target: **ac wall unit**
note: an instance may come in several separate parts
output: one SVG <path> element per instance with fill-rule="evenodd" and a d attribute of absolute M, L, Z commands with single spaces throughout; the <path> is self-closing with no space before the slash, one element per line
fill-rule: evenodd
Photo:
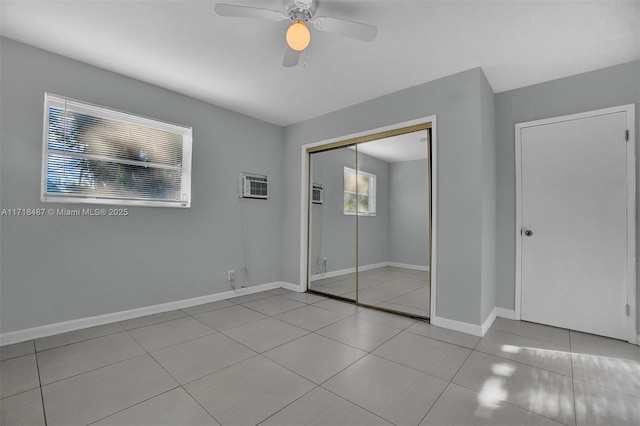
<path fill-rule="evenodd" d="M 324 188 L 322 184 L 319 184 L 313 183 L 312 188 L 312 203 L 315 204 L 324 204 Z"/>
<path fill-rule="evenodd" d="M 268 176 L 248 173 L 240 173 L 240 194 L 241 198 L 266 199 L 268 198 L 268 181 L 267 177 Z"/>

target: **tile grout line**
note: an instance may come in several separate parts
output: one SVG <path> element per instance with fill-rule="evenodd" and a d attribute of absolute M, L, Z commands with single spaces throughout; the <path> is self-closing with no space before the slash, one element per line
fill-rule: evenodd
<path fill-rule="evenodd" d="M 459 373 L 462 368 L 474 352 L 478 352 L 484 354 L 486 353 L 474 348 L 468 356 L 464 363 L 461 366 L 453 377 L 450 383 L 464 388 L 480 395 L 484 393 L 473 389 L 461 384 L 454 383 L 455 378 Z M 530 410 L 500 398 L 496 398 L 497 400 L 510 406 L 518 408 L 531 413 L 551 420 L 555 422 L 560 423 L 559 421 L 551 418 L 539 413 Z M 476 347 L 480 344 L 481 338 L 476 345 Z M 514 362 L 519 363 L 517 361 L 509 360 Z M 526 364 L 522 364 L 530 367 L 532 367 Z M 493 396 L 494 395 L 486 394 L 485 395 Z M 541 369 L 541 370 L 548 371 L 548 370 Z"/>
<path fill-rule="evenodd" d="M 154 398 L 165 394 L 179 388 L 181 386 L 176 386 L 178 387 L 175 387 L 143 400 L 126 407 L 114 412 L 107 415 L 101 418 L 94 420 L 87 424 L 87 426 L 92 425 L 109 417 L 115 415 L 133 407 L 137 406 Z"/>
<path fill-rule="evenodd" d="M 307 330 L 312 333 L 323 328 L 328 327 L 334 324 L 355 314 L 348 315 L 343 317 L 340 317 L 334 321 L 331 322 L 318 328 L 313 330 L 309 330 L 296 324 L 295 324 L 283 319 L 277 318 L 277 316 L 286 313 L 292 312 L 298 309 L 301 309 L 307 307 L 314 307 L 333 314 L 336 315 L 343 315 L 343 314 L 320 307 L 313 306 L 313 303 L 307 303 L 306 305 L 292 310 L 283 312 L 279 314 L 272 316 L 272 318 L 282 321 L 294 326 Z M 305 302 L 300 302 L 303 303 Z"/>
<path fill-rule="evenodd" d="M 241 306 L 245 308 L 259 313 L 266 316 L 266 317 L 271 318 L 277 315 L 284 313 L 300 308 L 300 307 L 295 308 L 283 311 L 273 315 L 270 315 L 253 308 L 246 306 L 243 304 L 238 305 Z M 263 299 L 261 299 L 254 301 L 250 302 L 246 302 L 246 303 L 250 303 L 262 300 Z M 276 296 L 271 296 L 274 297 L 278 297 Z"/>
<path fill-rule="evenodd" d="M 543 342 L 550 345 L 560 346 L 569 349 L 570 345 L 559 344 L 559 343 L 548 340 L 542 339 L 521 334 L 509 331 L 506 331 L 494 328 L 490 328 L 487 332 L 492 331 L 519 337 L 521 338 L 534 340 L 536 341 Z M 559 329 L 565 331 L 569 332 L 569 330 L 565 329 Z M 518 321 L 516 320 L 509 320 L 512 321 Z"/>
<path fill-rule="evenodd" d="M 176 318 L 172 320 L 166 321 L 160 323 L 148 325 L 150 326 L 144 326 L 147 327 L 158 325 L 169 322 L 188 318 L 192 318 L 212 330 L 214 332 L 192 338 L 190 338 L 187 340 L 172 344 L 168 346 L 155 349 L 154 352 L 170 348 L 181 344 L 186 343 L 206 337 L 221 332 L 204 323 L 198 319 L 187 315 L 186 317 Z M 126 331 L 132 339 L 148 353 L 147 349 L 129 332 L 140 329 L 140 328 L 130 330 L 126 330 Z"/>
<path fill-rule="evenodd" d="M 367 354 L 389 362 L 393 363 L 402 367 L 404 367 L 417 372 L 446 382 L 451 382 L 452 379 L 448 379 L 434 375 L 434 374 L 426 372 L 410 366 L 406 365 L 394 360 L 389 359 L 377 354 L 371 353 Z M 462 363 L 461 365 L 460 369 L 462 367 Z M 455 377 L 455 373 L 454 376 L 452 377 Z"/>
<path fill-rule="evenodd" d="M 607 386 L 602 384 L 594 383 L 585 380 L 581 380 L 579 379 L 574 381 L 578 382 L 582 384 L 598 388 L 605 390 L 607 390 L 614 393 L 623 395 L 631 397 L 636 399 L 640 399 L 640 396 L 636 394 L 625 391 Z"/>
<path fill-rule="evenodd" d="M 182 344 L 187 343 L 217 334 L 220 334 L 240 345 L 255 353 L 251 358 L 256 355 L 260 355 L 260 353 L 249 347 L 243 343 L 238 341 L 234 339 L 230 336 L 225 333 L 225 331 L 232 330 L 233 328 L 228 329 L 224 330 L 218 330 L 196 318 L 194 319 L 202 323 L 215 331 L 215 333 L 210 334 L 203 336 L 187 341 L 170 346 L 166 348 L 156 350 L 159 351 L 174 347 Z M 262 319 L 254 321 L 242 325 L 247 325 L 261 320 Z M 241 360 L 237 363 L 242 362 Z"/>
<path fill-rule="evenodd" d="M 577 405 L 575 389 L 575 385 L 573 365 L 573 354 L 571 342 L 571 333 L 569 330 L 569 351 L 571 371 L 571 380 L 573 400 L 573 408 L 574 420 L 574 424 L 577 425 L 577 408 L 576 410 Z"/>
<path fill-rule="evenodd" d="M 460 366 L 452 376 L 450 380 L 448 381 L 451 383 L 453 383 L 453 381 L 463 367 L 464 365 L 469 359 L 475 350 L 476 349 L 472 349 L 467 355 L 465 359 L 460 365 Z"/>
<path fill-rule="evenodd" d="M 405 330 L 412 326 L 415 322 L 409 325 L 403 329 L 400 330 L 395 334 L 388 339 L 383 342 L 369 351 L 363 351 L 367 353 L 366 354 L 344 368 L 324 381 L 319 385 L 324 389 L 331 392 L 330 390 L 322 386 L 324 384 L 345 370 L 369 355 L 391 362 L 395 364 L 418 372 L 444 381 L 448 380 L 423 371 L 422 371 L 412 367 L 390 359 L 384 357 L 373 353 L 376 350 L 396 337 L 402 333 L 406 331 L 406 332 L 411 333 Z M 362 351 L 362 349 L 354 347 L 343 342 L 338 341 L 333 339 L 330 339 L 337 342 L 354 348 Z M 459 368 L 458 371 L 466 361 L 471 354 L 472 350 L 471 349 L 469 353 Z M 445 390 L 451 382 L 452 378 L 445 387 Z M 422 336 L 412 333 L 417 336 L 423 337 L 428 339 L 428 337 Z M 318 335 L 322 337 L 326 337 L 327 336 Z M 371 322 L 364 319 L 363 321 Z M 469 350 L 469 348 L 463 348 L 464 349 Z M 355 404 L 354 402 L 347 400 L 348 401 Z M 442 343 L 448 343 L 447 341 Z M 339 397 L 340 395 L 335 394 Z M 377 324 L 376 322 L 372 324 Z M 383 420 L 390 421 L 385 419 Z M 455 373 L 454 375 L 453 377 L 455 377 Z M 455 345 L 458 346 L 460 345 Z M 440 395 L 438 398 L 439 399 Z M 347 398 L 342 398 L 345 399 Z M 436 401 L 437 403 L 437 398 Z M 435 401 L 434 404 L 435 406 Z"/>
<path fill-rule="evenodd" d="M 311 383 L 315 386 L 314 387 L 301 395 L 275 412 L 258 422 L 256 426 L 264 422 L 275 415 L 288 407 L 305 396 L 316 390 L 321 387 L 320 385 L 307 378 L 283 365 L 261 354 L 258 355 L 263 357 L 267 360 L 274 363 L 290 372 Z"/>
<path fill-rule="evenodd" d="M 190 394 L 187 390 L 161 363 L 145 348 L 132 336 L 130 337 L 136 341 L 136 342 L 146 353 L 170 378 L 174 380 L 177 386 L 173 388 L 159 394 L 151 397 L 145 400 L 131 406 L 127 407 L 117 412 L 123 411 L 137 405 L 152 399 L 156 397 L 176 389 L 180 388 L 186 392 L 192 400 L 193 400 L 210 416 L 219 424 L 220 424 L 215 418 L 206 408 L 201 405 L 199 401 Z M 211 335 L 211 334 L 205 336 L 201 336 L 200 339 Z M 198 340 L 197 339 L 193 339 L 188 341 Z M 113 413 L 109 415 L 113 415 L 117 413 Z"/>
<path fill-rule="evenodd" d="M 188 394 L 190 398 L 194 401 L 208 414 L 219 424 L 220 424 L 214 416 L 192 395 L 188 391 L 162 364 L 157 360 L 153 356 L 148 350 L 147 353 L 152 360 L 166 372 L 168 376 L 174 380 L 178 386 L 169 390 L 168 392 L 175 389 L 179 388 Z M 149 400 L 158 396 L 162 394 L 158 394 L 146 400 Z M 241 362 L 240 360 L 238 363 L 234 364 L 235 365 Z M 132 407 L 127 407 L 130 408 Z"/>
<path fill-rule="evenodd" d="M 348 343 L 343 342 L 329 336 L 325 336 L 321 334 L 317 333 L 317 331 L 319 331 L 327 327 L 322 327 L 324 328 L 319 329 L 313 332 L 320 336 L 334 341 L 358 350 L 366 352 L 369 354 L 383 344 L 394 337 L 402 331 L 399 331 L 379 345 L 375 347 L 370 351 L 354 346 Z M 347 318 L 343 318 L 343 320 L 350 318 L 348 316 Z M 332 325 L 327 326 L 328 327 Z M 362 320 L 365 321 L 367 320 Z"/>
<path fill-rule="evenodd" d="M 551 418 L 543 414 L 535 412 L 510 402 L 503 399 L 498 398 L 490 394 L 487 394 L 458 383 L 454 383 L 455 378 L 468 360 L 474 352 L 478 352 L 484 354 L 486 353 L 481 351 L 474 348 L 469 354 L 456 373 L 452 378 L 449 384 L 453 384 L 478 394 L 480 395 L 484 394 L 493 397 L 499 401 L 510 406 L 526 411 L 535 415 L 543 417 L 555 422 L 563 424 L 559 421 Z M 476 345 L 476 347 L 480 344 L 481 338 Z M 574 408 L 575 410 L 575 403 Z M 547 371 L 547 370 L 541 369 Z"/>
<path fill-rule="evenodd" d="M 567 378 L 572 379 L 572 377 L 559 373 L 540 367 L 533 366 L 524 362 L 511 359 L 502 357 L 498 355 L 493 354 L 485 352 L 475 349 L 471 352 L 476 352 L 481 354 L 498 358 L 502 360 L 508 361 L 523 366 L 539 370 L 563 377 Z"/>
<path fill-rule="evenodd" d="M 319 386 L 317 384 L 315 387 L 296 398 L 294 400 L 287 404 L 283 407 L 279 409 L 275 412 L 263 419 L 257 423 L 256 422 L 256 426 L 258 426 L 285 409 L 293 404 L 305 396 L 316 390 Z"/>
<path fill-rule="evenodd" d="M 181 312 L 185 315 L 181 317 L 180 317 L 163 320 L 162 320 L 145 325 L 134 327 L 128 329 L 124 327 L 122 328 L 127 332 L 139 329 L 164 323 L 184 318 L 188 317 L 190 315 L 180 310 L 182 309 L 175 309 L 175 310 L 163 312 L 164 313 L 154 314 L 151 315 L 160 315 L 169 313 L 174 312 Z M 146 317 L 144 316 L 141 317 L 133 318 L 129 320 L 119 321 L 122 322 L 129 321 L 141 318 L 142 318 Z"/>
<path fill-rule="evenodd" d="M 579 382 L 583 384 L 600 388 L 619 394 L 629 396 L 640 400 L 640 395 L 631 393 L 612 387 L 600 383 L 592 382 L 582 379 L 576 379 L 574 374 L 573 359 L 574 351 L 573 353 L 572 347 L 570 353 L 571 359 L 572 383 L 572 387 L 574 395 L 574 414 L 576 417 L 576 425 L 577 423 L 577 408 L 575 392 L 575 381 Z M 590 356 L 601 357 L 610 358 L 603 355 L 596 355 L 585 353 L 577 353 L 576 356 Z M 569 331 L 570 345 L 571 347 L 571 337 L 573 333 L 570 329 Z M 588 335 L 599 337 L 604 337 L 590 334 Z M 576 333 L 582 333 L 581 331 Z"/>
<path fill-rule="evenodd" d="M 393 422 L 375 413 L 364 407 L 363 407 L 355 402 L 351 401 L 329 389 L 328 389 L 321 385 L 318 385 L 318 387 L 345 401 L 356 406 L 369 413 L 381 419 L 386 422 L 391 423 L 389 424 L 396 425 Z M 322 383 L 326 383 L 326 380 L 325 382 Z"/>
<path fill-rule="evenodd" d="M 83 330 L 88 330 L 95 327 L 90 327 L 88 328 L 84 328 L 68 332 L 39 338 L 34 340 L 34 345 L 35 353 L 39 353 L 67 346 L 92 340 L 99 338 L 108 336 L 126 331 L 123 327 L 119 330 L 96 336 L 80 339 L 82 340 L 75 341 L 54 346 L 44 349 L 38 349 L 35 341 L 54 337 Z M 100 327 L 110 325 L 118 324 L 119 320 L 118 322 L 109 323 L 101 325 L 96 327 Z"/>
<path fill-rule="evenodd" d="M 406 329 L 402 331 L 428 339 L 434 340 L 439 342 L 448 344 L 472 351 L 475 350 L 481 339 L 479 339 L 477 343 L 475 343 L 473 347 L 465 346 L 461 344 L 452 342 L 436 337 L 428 336 L 415 332 Z M 431 325 L 430 321 L 423 320 L 417 320 L 433 327 L 438 327 Z M 455 331 L 454 329 L 449 331 Z M 477 337 L 476 335 L 472 337 Z"/>
<path fill-rule="evenodd" d="M 481 395 L 485 395 L 493 398 L 502 403 L 510 406 L 527 412 L 550 420 L 556 423 L 567 426 L 572 426 L 561 422 L 560 420 L 554 419 L 543 414 L 536 412 L 524 407 L 517 405 L 516 404 L 494 396 L 494 395 L 480 391 L 474 389 L 459 383 L 454 383 L 452 380 L 451 384 L 458 386 L 477 394 Z"/>
<path fill-rule="evenodd" d="M 431 406 L 427 411 L 421 420 L 420 424 L 423 422 L 430 412 L 440 399 L 444 393 L 453 383 L 453 381 L 460 371 L 471 355 L 475 349 L 471 349 L 467 355 L 465 359 L 460 365 L 460 366 L 452 376 L 451 379 L 449 379 L 447 384 Z M 476 345 L 476 347 L 479 343 L 479 340 Z M 467 349 L 469 348 L 464 348 Z"/>
<path fill-rule="evenodd" d="M 418 424 L 421 425 L 424 421 L 428 415 L 431 410 L 433 409 L 447 389 L 453 384 L 450 380 L 438 396 L 434 402 L 429 408 L 422 418 Z"/>
<path fill-rule="evenodd" d="M 274 362 L 279 365 L 296 374 L 308 381 L 313 382 L 306 378 L 274 361 L 263 355 L 264 353 L 281 346 L 292 342 L 313 333 L 305 329 L 298 327 L 307 332 L 307 333 L 292 340 L 283 343 L 272 348 L 266 350 L 262 352 L 258 352 L 250 347 L 226 334 L 225 331 L 231 330 L 237 328 L 262 320 L 268 318 L 273 318 L 272 316 L 267 316 L 261 319 L 244 324 L 240 326 L 231 328 L 223 331 L 219 331 L 215 329 L 218 333 L 253 352 L 255 354 L 250 357 L 246 359 L 242 360 L 211 373 L 202 376 L 182 385 L 183 387 L 196 381 L 214 374 L 227 369 L 240 363 L 256 357 L 261 356 L 267 360 Z M 276 318 L 274 318 L 287 324 L 292 325 Z M 204 336 L 200 338 L 207 337 L 208 336 Z M 209 327 L 213 329 L 210 325 Z M 153 357 L 150 353 L 149 355 Z"/>
<path fill-rule="evenodd" d="M 544 342 L 550 344 L 555 344 L 553 345 L 568 347 L 568 346 L 547 340 L 529 336 L 521 334 L 511 331 L 507 331 L 495 328 L 492 326 L 489 330 L 497 331 L 499 332 L 516 336 Z M 567 329 L 556 327 L 548 326 L 541 324 L 533 323 L 529 323 L 547 327 L 555 328 L 555 329 L 567 331 L 567 334 L 569 334 L 569 330 Z M 502 318 L 508 321 L 523 321 L 521 320 L 513 320 Z"/>
<path fill-rule="evenodd" d="M 189 392 L 184 386 L 180 386 L 187 394 L 194 401 L 219 425 L 223 424 L 221 423 L 214 417 L 213 413 L 210 412 Z"/>
<path fill-rule="evenodd" d="M 160 348 L 152 352 L 162 351 L 179 345 L 188 343 L 211 336 L 217 334 L 221 334 L 239 344 L 245 347 L 256 354 L 248 358 L 240 361 L 217 371 L 210 373 L 186 383 L 183 385 L 168 371 L 160 363 L 157 359 L 132 336 L 131 336 L 136 342 L 154 362 L 155 362 L 177 383 L 179 387 L 183 387 L 195 381 L 208 376 L 216 373 L 246 360 L 254 357 L 260 354 L 245 345 L 241 343 L 236 341 L 230 337 L 223 333 L 214 329 L 208 325 L 204 324 L 215 331 L 215 333 L 208 334 L 194 339 L 192 339 L 163 348 Z"/>
<path fill-rule="evenodd" d="M 573 372 L 571 372 L 571 375 L 568 375 L 551 370 L 548 368 L 533 365 L 523 361 L 516 360 L 499 355 L 494 353 L 486 352 L 482 350 L 478 349 L 473 349 L 473 351 L 487 355 L 496 357 L 507 361 L 516 363 L 527 366 L 533 368 L 539 369 L 544 371 L 562 376 L 570 378 L 573 378 Z M 569 351 L 569 357 L 571 354 Z"/>
<path fill-rule="evenodd" d="M 124 332 L 128 332 L 142 328 L 148 327 L 193 316 L 179 309 L 163 312 L 157 314 L 145 315 L 127 320 L 113 322 L 101 325 L 96 327 L 100 327 L 110 325 L 115 325 L 124 322 L 146 317 L 147 316 L 160 315 L 172 312 L 182 312 L 185 316 L 163 320 L 149 324 L 135 327 L 128 329 L 120 325 L 121 330 L 111 332 L 101 335 L 85 338 L 80 340 L 62 344 L 39 350 L 37 349 L 36 340 L 45 339 L 51 337 L 60 336 L 65 334 L 83 330 L 87 330 L 95 327 L 85 328 L 50 336 L 39 338 L 33 340 L 34 344 L 35 353 L 38 353 L 48 351 L 59 348 L 100 338 L 105 337 Z"/>
<path fill-rule="evenodd" d="M 45 407 L 44 400 L 42 385 L 42 381 L 40 375 L 40 370 L 39 365 L 38 354 L 39 353 L 35 352 L 34 353 L 36 364 L 37 374 L 38 378 L 40 395 L 41 399 L 42 409 L 44 421 L 45 426 L 47 426 L 48 422 L 47 421 L 47 416 Z M 33 342 L 34 347 L 34 351 L 35 351 L 35 339 Z"/>
<path fill-rule="evenodd" d="M 256 353 L 247 358 L 234 363 L 229 365 L 210 373 L 208 373 L 202 376 L 192 380 L 183 384 L 178 383 L 182 387 L 188 386 L 197 381 L 213 375 L 221 372 L 237 365 L 243 362 L 248 361 L 254 358 L 261 356 L 262 355 L 258 353 Z M 154 357 L 154 361 L 159 362 L 155 359 Z M 269 359 L 263 356 L 264 358 Z"/>
<path fill-rule="evenodd" d="M 44 386 L 48 386 L 54 384 L 85 374 L 105 368 L 113 366 L 122 362 L 128 361 L 136 358 L 144 356 L 146 354 L 139 354 L 137 355 L 131 356 L 123 359 L 93 368 L 90 370 L 84 371 L 70 375 L 45 384 Z"/>

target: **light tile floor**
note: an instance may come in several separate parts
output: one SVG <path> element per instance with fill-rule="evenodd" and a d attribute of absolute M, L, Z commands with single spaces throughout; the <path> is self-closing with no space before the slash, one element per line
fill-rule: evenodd
<path fill-rule="evenodd" d="M 640 425 L 640 348 L 623 342 L 546 326 L 498 318 L 483 339 L 435 327 L 426 322 L 363 308 L 313 295 L 280 289 L 59 335 L 0 348 L 0 424 L 5 425 L 335 425 Z"/>
<path fill-rule="evenodd" d="M 429 272 L 398 267 L 387 266 L 359 272 L 358 284 L 358 299 L 359 303 L 428 318 L 430 307 L 430 287 Z M 333 277 L 316 279 L 310 282 L 310 289 L 326 294 L 355 300 L 356 296 L 355 290 L 356 284 L 355 273 Z"/>

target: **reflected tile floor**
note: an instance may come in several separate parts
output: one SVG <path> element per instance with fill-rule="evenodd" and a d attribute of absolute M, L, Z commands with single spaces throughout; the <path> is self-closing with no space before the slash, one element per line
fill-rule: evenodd
<path fill-rule="evenodd" d="M 640 425 L 640 348 L 623 342 L 542 325 L 498 318 L 483 339 L 433 326 L 427 322 L 376 311 L 321 297 L 278 289 L 185 309 L 0 347 L 0 425 L 324 425 Z M 398 277 L 410 288 L 405 277 Z M 399 275 L 386 270 L 385 275 Z"/>
<path fill-rule="evenodd" d="M 393 266 L 386 266 L 379 268 L 371 269 L 360 272 L 358 285 L 359 289 L 359 303 L 374 306 L 421 317 L 428 317 L 430 309 L 430 289 L 429 272 Z M 355 274 L 351 273 L 344 275 L 318 279 L 314 279 L 310 284 L 311 289 L 325 294 L 355 299 Z"/>

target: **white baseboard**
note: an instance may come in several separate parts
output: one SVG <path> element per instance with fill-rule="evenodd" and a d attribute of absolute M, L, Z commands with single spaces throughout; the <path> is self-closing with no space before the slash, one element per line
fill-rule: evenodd
<path fill-rule="evenodd" d="M 352 273 L 355 273 L 356 269 L 357 268 L 348 268 L 346 269 L 345 269 L 334 271 L 323 273 L 314 274 L 310 276 L 309 281 L 313 282 L 317 280 L 335 277 L 345 275 Z"/>
<path fill-rule="evenodd" d="M 445 318 L 433 316 L 430 319 L 431 324 L 440 327 L 476 336 L 483 337 L 496 319 L 500 308 L 494 308 L 489 315 L 481 325 L 473 324 Z"/>
<path fill-rule="evenodd" d="M 408 264 L 393 262 L 388 262 L 388 266 L 396 267 L 415 270 L 424 271 L 430 271 L 430 267 L 428 266 L 418 265 Z"/>
<path fill-rule="evenodd" d="M 495 320 L 498 315 L 498 308 L 494 307 L 487 318 L 485 320 L 482 324 L 481 327 L 481 332 L 482 332 L 481 336 L 484 336 L 491 326 Z"/>
<path fill-rule="evenodd" d="M 358 267 L 360 271 L 365 271 L 379 268 L 389 266 L 389 262 L 381 262 L 379 263 L 371 264 Z"/>
<path fill-rule="evenodd" d="M 357 272 L 355 266 L 354 268 L 350 268 L 328 272 L 321 274 L 315 274 L 310 277 L 310 281 L 314 281 L 322 279 L 335 277 Z M 384 267 L 389 266 L 389 262 L 381 262 L 379 263 L 361 266 L 359 268 L 360 271 L 364 271 L 372 269 Z"/>
<path fill-rule="evenodd" d="M 198 305 L 232 298 L 254 293 L 283 287 L 295 291 L 302 291 L 299 286 L 282 282 L 274 282 L 248 287 L 243 292 L 229 291 L 176 301 L 161 304 L 78 319 L 0 334 L 0 346 L 7 345 L 77 330 L 121 321 Z"/>
<path fill-rule="evenodd" d="M 496 307 L 497 316 L 503 318 L 513 320 L 515 320 L 515 310 L 506 308 Z"/>
<path fill-rule="evenodd" d="M 440 317 L 435 316 L 431 316 L 430 321 L 432 325 L 464 333 L 482 337 L 482 326 L 458 321 Z"/>
<path fill-rule="evenodd" d="M 381 262 L 362 266 L 358 266 L 360 271 L 365 271 L 369 270 L 388 266 L 397 267 L 416 270 L 426 271 L 430 270 L 429 266 L 416 265 L 399 263 L 393 262 Z M 355 266 L 354 268 L 350 268 L 318 274 L 311 275 L 310 281 L 314 281 L 322 279 L 335 277 L 357 272 Z"/>
<path fill-rule="evenodd" d="M 284 282 L 279 282 L 281 288 L 284 288 L 292 291 L 299 292 L 305 292 L 305 289 L 300 285 Z"/>

